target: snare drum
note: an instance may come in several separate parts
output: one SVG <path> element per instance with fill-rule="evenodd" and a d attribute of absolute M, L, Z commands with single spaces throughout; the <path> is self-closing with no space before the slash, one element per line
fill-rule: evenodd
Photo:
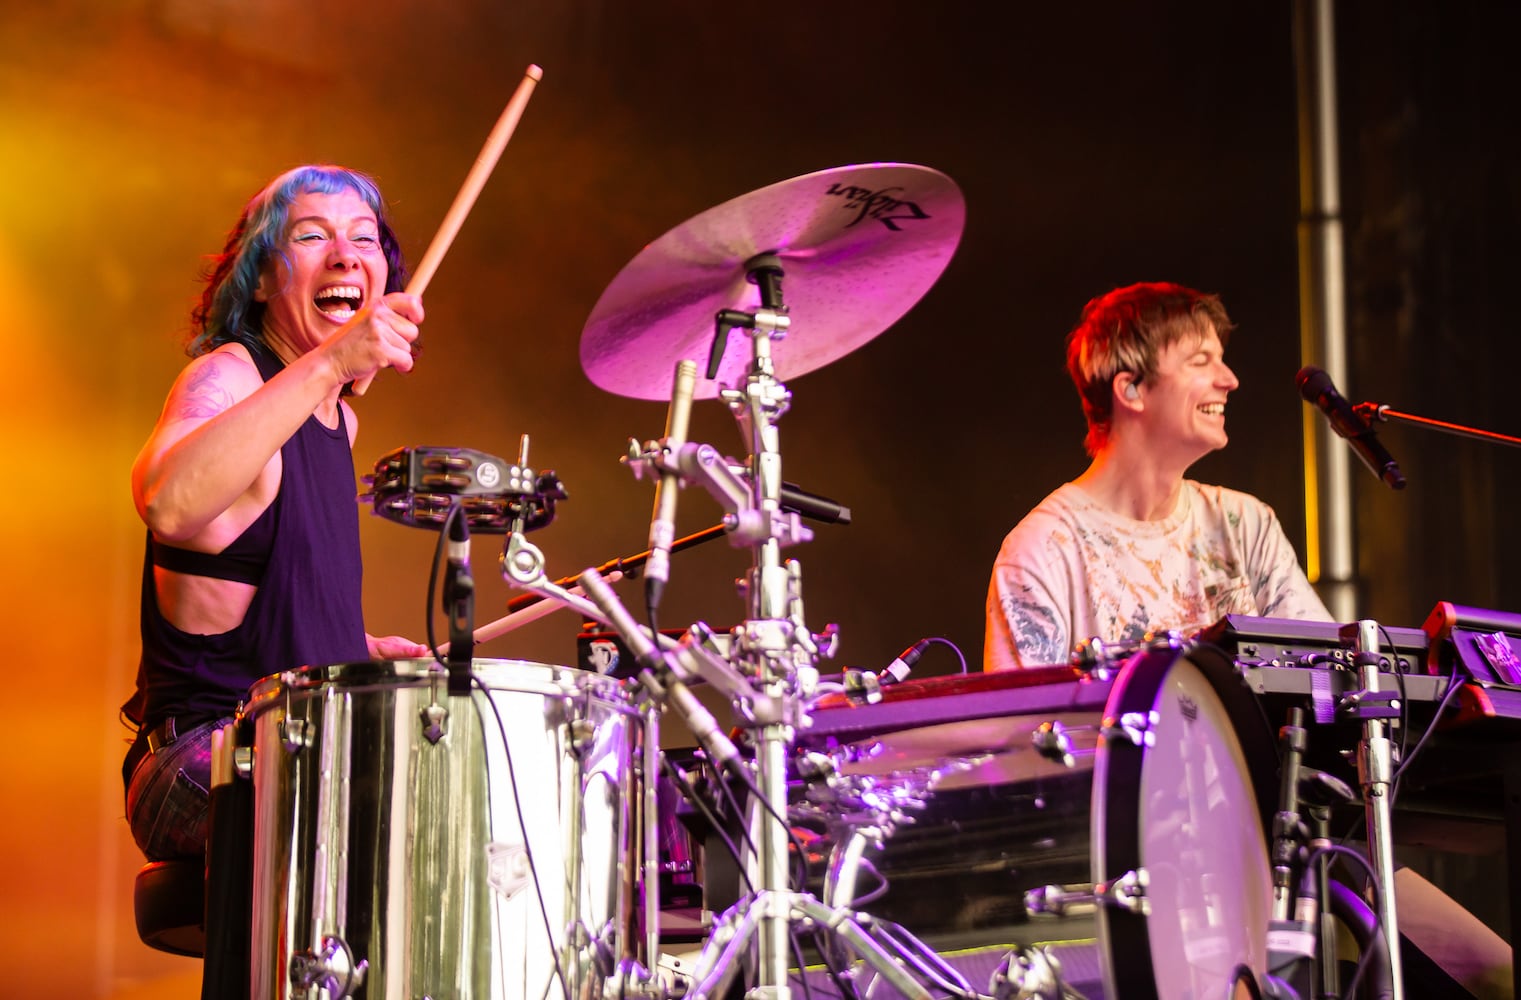
<path fill-rule="evenodd" d="M 902 925 L 942 951 L 1048 945 L 1065 963 L 1065 981 L 1089 998 L 1230 997 L 1239 982 L 1248 993 L 1264 971 L 1272 884 L 1263 824 L 1274 808 L 1274 736 L 1227 656 L 1210 647 L 1143 651 L 1127 661 L 1112 683 L 1056 668 L 904 683 L 889 690 L 884 705 L 820 710 L 803 741 L 830 752 L 846 775 L 860 775 L 909 799 L 921 788 L 922 809 L 910 809 L 853 887 L 858 909 Z M 987 973 L 991 955 L 962 963 L 965 972 Z M 888 731 L 863 737 L 875 716 Z"/>
<path fill-rule="evenodd" d="M 639 716 L 615 680 L 577 670 L 519 661 L 475 660 L 472 694 L 451 697 L 443 667 L 419 660 L 302 668 L 256 682 L 243 715 L 252 723 L 255 815 L 251 994 L 256 998 L 441 997 L 523 1000 L 596 994 L 630 944 L 631 890 L 622 883 L 633 854 L 634 770 L 640 738 Z"/>

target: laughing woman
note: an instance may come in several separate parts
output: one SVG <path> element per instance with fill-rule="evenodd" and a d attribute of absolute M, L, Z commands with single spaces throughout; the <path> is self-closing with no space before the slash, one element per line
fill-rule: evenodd
<path fill-rule="evenodd" d="M 420 298 L 404 293 L 405 267 L 376 183 L 357 171 L 326 165 L 298 167 L 277 177 L 249 201 L 211 269 L 201 301 L 192 313 L 190 362 L 178 377 L 132 471 L 133 500 L 148 529 L 141 595 L 142 653 L 135 692 L 122 711 L 137 733 L 124 762 L 127 817 L 137 843 L 150 860 L 200 856 L 206 847 L 211 731 L 231 717 L 253 680 L 298 666 L 421 654 L 424 648 L 398 637 L 374 638 L 365 633 L 361 607 L 361 566 L 352 449 L 357 428 L 354 410 L 341 398 L 346 386 L 388 367 L 409 371 L 423 308 Z"/>

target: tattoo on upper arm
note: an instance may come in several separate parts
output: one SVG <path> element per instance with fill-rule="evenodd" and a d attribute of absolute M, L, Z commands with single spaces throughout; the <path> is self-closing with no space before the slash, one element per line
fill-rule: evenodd
<path fill-rule="evenodd" d="M 235 400 L 231 393 L 221 384 L 220 379 L 222 375 L 220 358 L 210 358 L 191 374 L 184 391 L 178 398 L 173 416 L 178 419 L 198 419 L 212 417 L 230 407 Z"/>
<path fill-rule="evenodd" d="M 1005 596 L 1000 603 L 1009 625 L 1010 632 L 1021 661 L 1026 665 L 1047 665 L 1065 662 L 1068 651 L 1065 647 L 1062 626 L 1051 609 L 1038 602 L 1013 596 Z"/>

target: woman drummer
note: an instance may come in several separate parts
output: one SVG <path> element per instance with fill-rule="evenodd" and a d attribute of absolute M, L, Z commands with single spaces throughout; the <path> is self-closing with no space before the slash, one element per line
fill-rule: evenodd
<path fill-rule="evenodd" d="M 206 842 L 211 733 L 229 719 L 255 679 L 300 666 L 422 655 L 426 648 L 396 636 L 373 638 L 364 629 L 361 605 L 361 561 L 351 448 L 358 428 L 354 411 L 342 397 L 345 387 L 390 366 L 408 372 L 423 310 L 420 297 L 404 293 L 405 266 L 376 183 L 363 173 L 336 166 L 300 166 L 277 177 L 248 202 L 210 271 L 202 298 L 192 313 L 190 362 L 179 375 L 131 473 L 135 504 L 148 529 L 141 597 L 142 653 L 135 691 L 122 713 L 138 730 L 124 762 L 127 816 L 136 842 L 150 860 L 202 855 Z"/>

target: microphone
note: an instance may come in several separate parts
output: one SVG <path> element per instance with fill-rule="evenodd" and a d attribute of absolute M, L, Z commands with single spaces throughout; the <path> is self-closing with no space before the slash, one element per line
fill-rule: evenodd
<path fill-rule="evenodd" d="M 680 476 L 676 471 L 662 471 L 657 486 L 649 538 L 649 556 L 644 569 L 647 606 L 658 609 L 664 586 L 669 577 L 669 558 L 675 530 L 674 520 Z M 682 359 L 676 366 L 664 445 L 668 463 L 675 463 L 679 452 L 686 442 L 692 402 L 695 389 L 696 362 Z"/>
<path fill-rule="evenodd" d="M 924 638 L 908 647 L 884 669 L 879 677 L 879 683 L 883 685 L 898 683 L 905 680 L 929 646 L 935 642 L 935 638 Z"/>
<path fill-rule="evenodd" d="M 779 507 L 784 512 L 797 514 L 805 518 L 823 523 L 849 525 L 852 519 L 851 508 L 843 503 L 799 487 L 794 483 L 784 481 L 780 484 Z M 728 465 L 731 472 L 749 482 L 749 468 L 728 459 Z"/>
<path fill-rule="evenodd" d="M 1407 483 L 1393 458 L 1379 442 L 1372 428 L 1336 389 L 1329 375 L 1323 370 L 1314 366 L 1306 366 L 1296 375 L 1296 384 L 1302 397 L 1324 412 L 1334 432 L 1346 440 L 1366 466 L 1391 489 L 1402 489 Z"/>
<path fill-rule="evenodd" d="M 851 523 L 851 511 L 850 507 L 824 496 L 807 491 L 791 483 L 783 482 L 780 489 L 780 506 L 783 511 L 796 513 L 803 517 L 824 523 L 835 523 L 847 525 Z"/>
<path fill-rule="evenodd" d="M 904 681 L 928 647 L 937 640 L 933 638 L 924 638 L 906 648 L 882 671 L 875 673 L 857 668 L 846 668 L 842 677 L 846 695 L 853 700 L 863 700 L 869 704 L 877 704 L 882 698 L 881 689 Z"/>

